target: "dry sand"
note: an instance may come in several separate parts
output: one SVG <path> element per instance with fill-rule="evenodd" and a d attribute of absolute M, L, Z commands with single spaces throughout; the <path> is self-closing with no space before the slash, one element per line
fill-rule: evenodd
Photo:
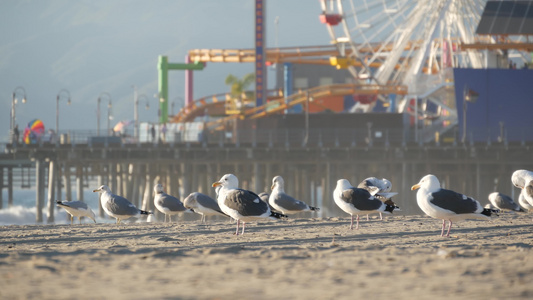
<path fill-rule="evenodd" d="M 500 299 L 533 299 L 533 223 L 531 214 L 504 213 L 490 221 L 464 221 L 455 223 L 450 238 L 440 237 L 440 221 L 424 216 L 396 216 L 380 221 L 374 216 L 369 222 L 361 221 L 361 229 L 350 231 L 348 217 L 320 219 L 294 217 L 287 221 L 268 221 L 249 224 L 244 236 L 233 236 L 235 225 L 227 221 L 218 221 L 205 225 L 190 221 L 168 224 L 156 223 L 58 225 L 0 226 L 0 299 L 254 299 L 354 299 L 361 297 L 372 299 Z"/>

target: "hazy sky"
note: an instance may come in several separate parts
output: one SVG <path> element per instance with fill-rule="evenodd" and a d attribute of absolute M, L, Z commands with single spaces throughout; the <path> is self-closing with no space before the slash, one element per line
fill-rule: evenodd
<path fill-rule="evenodd" d="M 0 90 L 1 104 L 0 140 L 6 142 L 9 128 L 12 93 L 18 85 L 26 90 L 28 103 L 16 105 L 17 122 L 22 129 L 34 118 L 41 118 L 47 128 L 55 128 L 56 112 L 56 97 L 60 90 L 66 89 L 71 93 L 72 105 L 66 106 L 66 97 L 60 99 L 59 129 L 96 129 L 96 109 L 98 96 L 103 92 L 110 93 L 113 104 L 113 124 L 121 120 L 133 120 L 133 85 L 137 86 L 139 94 L 145 94 L 150 102 L 150 109 L 145 111 L 146 100 L 140 100 L 140 121 L 157 121 L 157 104 L 153 96 L 157 91 L 157 61 L 159 55 L 167 55 L 170 62 L 182 62 L 189 49 L 229 49 L 252 48 L 254 40 L 254 0 L 233 0 L 229 1 L 209 0 L 188 1 L 182 0 L 5 0 L 0 2 Z M 279 16 L 278 37 L 280 47 L 319 45 L 327 45 L 330 39 L 325 26 L 319 22 L 320 6 L 318 0 L 267 0 L 267 45 L 273 47 L 275 42 L 275 18 Z M 203 71 L 195 72 L 194 99 L 230 90 L 223 82 L 228 73 L 240 76 L 253 71 L 253 64 L 231 64 L 209 63 Z M 169 100 L 184 96 L 184 74 L 178 70 L 170 73 Z M 101 128 L 106 129 L 107 106 L 102 105 Z"/>

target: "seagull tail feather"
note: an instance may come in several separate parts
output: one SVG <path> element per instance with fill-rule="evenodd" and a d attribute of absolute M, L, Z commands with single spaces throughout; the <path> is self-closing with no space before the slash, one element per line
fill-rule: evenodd
<path fill-rule="evenodd" d="M 288 218 L 288 216 L 280 213 L 272 212 L 271 213 L 270 217 L 273 217 L 277 219 L 286 218 Z"/>
<path fill-rule="evenodd" d="M 149 215 L 153 213 L 149 211 L 140 210 L 140 214 L 143 215 L 144 214 L 145 215 Z"/>
<path fill-rule="evenodd" d="M 395 205 L 390 205 L 386 204 L 385 211 L 391 213 L 394 211 L 400 211 L 400 207 L 399 207 Z"/>
<path fill-rule="evenodd" d="M 497 216 L 499 215 L 497 214 L 501 212 L 499 211 L 501 210 L 497 209 L 484 208 L 482 212 L 480 213 L 482 214 L 489 217 L 493 214 L 495 214 Z"/>
<path fill-rule="evenodd" d="M 319 211 L 320 209 L 321 208 L 310 206 L 309 207 L 311 211 Z"/>

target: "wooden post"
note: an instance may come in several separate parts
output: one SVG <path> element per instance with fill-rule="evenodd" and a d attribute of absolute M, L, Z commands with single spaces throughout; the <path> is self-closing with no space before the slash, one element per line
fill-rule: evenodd
<path fill-rule="evenodd" d="M 103 218 L 105 218 L 106 215 L 101 204 L 100 197 L 101 199 L 101 195 L 102 194 L 98 193 L 98 198 L 99 216 Z M 97 176 L 97 182 L 98 188 L 103 185 L 103 177 L 100 172 L 100 175 Z"/>
<path fill-rule="evenodd" d="M 263 184 L 263 178 L 261 170 L 261 166 L 258 162 L 254 162 L 253 165 L 253 191 L 258 194 L 264 189 Z"/>
<path fill-rule="evenodd" d="M 55 191 L 56 183 L 55 185 L 56 173 L 56 165 L 55 163 L 52 159 L 49 163 L 48 188 L 48 196 L 47 211 L 48 215 L 47 219 L 47 223 L 53 223 L 54 221 L 54 210 L 56 206 L 55 203 Z"/>
<path fill-rule="evenodd" d="M 70 176 L 70 168 L 71 166 L 67 163 L 65 163 L 64 171 L 63 174 L 63 178 L 65 185 L 65 199 L 69 201 L 72 201 L 72 190 Z"/>
<path fill-rule="evenodd" d="M 152 192 L 154 183 L 153 180 L 152 172 L 153 168 L 151 164 L 147 164 L 146 167 L 146 179 L 144 193 L 142 206 L 142 210 L 149 211 L 151 207 L 151 203 L 153 204 Z"/>
<path fill-rule="evenodd" d="M 56 199 L 58 200 L 62 200 L 62 166 L 61 168 L 62 164 L 61 163 L 56 161 L 55 164 L 54 170 L 55 174 L 55 181 L 54 183 L 56 187 L 55 194 Z"/>
<path fill-rule="evenodd" d="M 76 167 L 76 188 L 77 200 L 80 201 L 84 201 L 83 190 L 83 166 L 80 164 L 79 163 Z"/>
<path fill-rule="evenodd" d="M 2 167 L 0 167 L 0 209 L 4 208 L 3 207 L 3 197 L 4 179 L 4 168 Z"/>
<path fill-rule="evenodd" d="M 44 166 L 43 161 L 42 161 L 38 159 L 35 161 L 36 175 L 36 222 L 38 223 L 42 223 L 43 221 L 42 210 L 44 203 Z"/>
<path fill-rule="evenodd" d="M 135 164 L 131 163 L 127 166 L 127 172 L 125 175 L 125 182 L 126 186 L 125 187 L 126 194 L 126 198 L 131 200 L 130 201 L 135 204 L 135 199 L 133 199 L 133 183 L 135 175 Z"/>
<path fill-rule="evenodd" d="M 13 206 L 13 169 L 12 167 L 8 167 L 8 206 L 9 208 Z"/>

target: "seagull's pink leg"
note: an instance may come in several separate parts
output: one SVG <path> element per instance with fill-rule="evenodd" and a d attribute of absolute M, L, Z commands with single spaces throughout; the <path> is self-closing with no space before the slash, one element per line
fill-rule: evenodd
<path fill-rule="evenodd" d="M 383 220 L 382 214 L 383 213 L 379 212 L 380 218 L 380 220 Z"/>
<path fill-rule="evenodd" d="M 359 215 L 357 215 L 356 222 L 357 220 L 356 226 L 356 230 L 359 229 Z"/>
<path fill-rule="evenodd" d="M 442 221 L 443 221 L 442 224 L 441 237 L 444 236 L 445 222 L 444 218 Z"/>
<path fill-rule="evenodd" d="M 369 221 L 369 214 L 367 214 L 366 217 L 367 221 Z"/>
<path fill-rule="evenodd" d="M 237 226 L 236 230 L 235 235 L 239 235 L 239 226 L 240 222 L 241 221 L 237 220 Z"/>
<path fill-rule="evenodd" d="M 449 220 L 449 225 L 447 233 L 447 237 L 451 236 L 450 235 L 450 230 L 452 226 L 452 222 L 453 221 Z"/>
<path fill-rule="evenodd" d="M 243 222 L 242 225 L 242 234 L 241 232 L 242 236 L 244 234 L 245 226 L 245 222 Z"/>
<path fill-rule="evenodd" d="M 351 222 L 350 229 L 353 230 L 353 224 L 354 218 L 352 214 L 351 217 Z"/>

